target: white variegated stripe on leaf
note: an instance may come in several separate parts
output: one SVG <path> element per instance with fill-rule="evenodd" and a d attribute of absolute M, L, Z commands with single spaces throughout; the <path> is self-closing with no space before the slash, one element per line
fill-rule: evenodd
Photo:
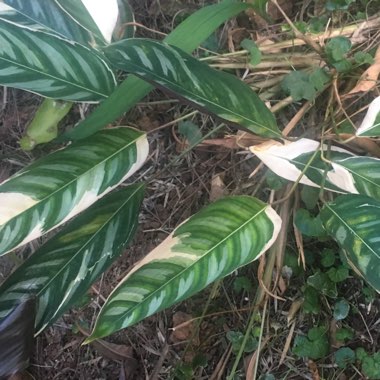
<path fill-rule="evenodd" d="M 357 273 L 361 274 L 366 281 L 380 293 L 380 238 L 379 234 L 380 228 L 380 202 L 367 196 L 359 195 L 341 195 L 332 202 L 325 205 L 321 212 L 320 216 L 326 230 L 337 242 L 343 249 L 350 264 Z"/>
<path fill-rule="evenodd" d="M 33 20 L 27 17 L 20 13 L 15 9 L 4 3 L 3 4 L 0 0 L 0 18 L 2 18 L 11 22 L 15 23 L 32 28 L 36 30 L 47 30 L 45 31 L 49 30 L 42 25 L 37 23 Z"/>
<path fill-rule="evenodd" d="M 146 160 L 149 149 L 146 135 L 132 128 L 120 127 L 101 131 L 83 141 L 71 145 L 64 149 L 51 154 L 30 165 L 0 185 L 0 203 L 2 218 L 0 229 L 0 255 L 28 242 L 55 228 L 82 211 L 120 184 L 138 170 Z M 12 210 L 14 206 L 18 210 L 16 215 Z"/>
<path fill-rule="evenodd" d="M 380 136 L 380 96 L 372 101 L 362 122 L 360 126 L 356 132 L 356 136 L 369 137 L 375 137 Z"/>
<path fill-rule="evenodd" d="M 94 40 L 94 35 L 87 30 L 70 16 L 60 5 L 56 0 L 4 0 L 4 2 L 16 10 L 19 15 L 9 21 L 12 21 L 33 27 L 33 29 L 46 29 L 51 33 L 59 35 L 70 40 L 78 42 L 85 45 L 93 44 Z M 25 19 L 30 21 L 28 23 Z"/>
<path fill-rule="evenodd" d="M 362 156 L 353 156 L 343 159 L 336 159 L 332 158 L 331 163 L 333 169 L 327 173 L 328 180 L 345 191 L 350 193 L 357 194 L 368 195 L 380 201 L 380 159 Z"/>
<path fill-rule="evenodd" d="M 313 140 L 303 138 L 293 142 L 286 141 L 283 143 L 271 140 L 262 144 L 250 147 L 250 151 L 256 155 L 263 163 L 279 176 L 290 181 L 297 181 L 315 152 L 320 149 L 320 143 Z M 314 187 L 319 187 L 324 181 L 324 187 L 328 190 L 339 192 L 344 192 L 348 190 L 339 186 L 344 182 L 344 178 L 340 178 L 339 173 L 329 174 L 333 167 L 322 160 L 320 153 L 318 153 L 302 177 L 299 183 Z M 332 146 L 329 155 L 329 159 L 338 160 L 353 156 L 351 153 L 338 147 Z M 327 170 L 327 177 L 325 182 L 323 179 L 326 168 Z M 324 146 L 324 150 L 327 150 L 327 146 Z"/>
<path fill-rule="evenodd" d="M 179 226 L 173 233 L 131 270 L 109 296 L 99 315 L 93 332 L 86 342 L 97 339 L 134 324 L 149 316 L 197 293 L 214 281 L 228 275 L 238 268 L 255 260 L 273 244 L 281 228 L 281 219 L 270 206 L 252 197 L 246 196 L 236 196 L 221 199 L 203 209 Z"/>
<path fill-rule="evenodd" d="M 15 87 L 36 93 L 46 97 L 67 100 L 93 102 L 102 100 L 110 95 L 116 86 L 115 76 L 105 61 L 103 56 L 95 50 L 48 33 L 21 26 L 0 18 L 0 84 L 11 87 Z"/>
<path fill-rule="evenodd" d="M 117 68 L 130 72 L 155 85 L 169 92 L 174 96 L 187 101 L 204 112 L 210 113 L 233 124 L 265 137 L 282 137 L 277 125 L 274 116 L 264 103 L 250 87 L 234 76 L 214 69 L 203 63 L 176 47 L 148 39 L 128 39 L 110 45 L 104 49 L 106 55 Z"/>
<path fill-rule="evenodd" d="M 109 194 L 81 214 L 44 245 L 37 250 L 34 254 L 12 273 L 0 287 L 0 319 L 5 318 L 19 302 L 32 296 L 37 297 L 36 333 L 40 332 L 47 326 L 51 324 L 85 295 L 88 289 L 105 270 L 110 266 L 133 236 L 137 226 L 139 210 L 144 194 L 144 185 L 138 184 L 129 186 L 119 191 Z"/>

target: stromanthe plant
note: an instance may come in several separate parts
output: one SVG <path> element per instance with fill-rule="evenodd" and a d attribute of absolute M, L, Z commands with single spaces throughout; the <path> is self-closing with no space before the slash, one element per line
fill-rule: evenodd
<path fill-rule="evenodd" d="M 6 254 L 67 222 L 64 228 L 43 245 L 0 286 L 0 326 L 7 321 L 23 300 L 36 299 L 35 333 L 50 325 L 78 300 L 121 253 L 135 232 L 144 184 L 132 184 L 117 192 L 112 192 L 144 165 L 150 151 L 147 135 L 127 126 L 101 129 L 132 107 L 153 88 L 157 87 L 182 101 L 229 124 L 270 140 L 249 149 L 269 168 L 287 180 L 342 194 L 333 201 L 324 203 L 320 216 L 326 232 L 343 248 L 349 263 L 379 292 L 379 250 L 378 237 L 380 196 L 379 159 L 355 155 L 345 149 L 310 139 L 289 141 L 284 138 L 273 114 L 250 87 L 233 75 L 218 71 L 189 54 L 222 23 L 250 6 L 240 2 L 225 2 L 205 7 L 189 17 L 161 42 L 152 40 L 131 38 L 115 41 L 114 28 L 121 13 L 116 1 L 104 5 L 109 8 L 108 23 L 100 23 L 98 15 L 88 2 L 51 0 L 17 1 L 5 0 L 0 3 L 0 84 L 33 92 L 49 99 L 73 102 L 102 102 L 92 114 L 58 140 L 76 140 L 29 165 L 0 185 L 0 254 Z M 214 281 L 224 277 L 261 256 L 275 243 L 283 222 L 269 203 L 247 195 L 239 195 L 221 199 L 201 210 L 177 227 L 170 236 L 132 268 L 110 295 L 100 311 L 94 329 L 87 342 L 112 334 L 197 293 Z M 356 136 L 378 136 L 379 103 L 375 99 Z M 127 72 L 129 76 L 121 83 L 116 83 L 118 69 Z"/>

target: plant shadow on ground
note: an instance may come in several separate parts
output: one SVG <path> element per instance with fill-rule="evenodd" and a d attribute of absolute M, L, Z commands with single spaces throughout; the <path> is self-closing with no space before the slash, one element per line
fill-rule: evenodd
<path fill-rule="evenodd" d="M 281 185 L 276 177 L 264 178 L 264 174 L 247 179 L 257 167 L 260 161 L 247 155 L 237 155 L 236 151 L 224 146 L 201 146 L 186 153 L 188 142 L 178 131 L 177 126 L 154 130 L 191 111 L 157 91 L 117 123 L 131 125 L 150 132 L 151 148 L 149 161 L 129 182 L 144 180 L 149 183 L 140 218 L 139 230 L 131 245 L 122 256 L 94 286 L 85 300 L 37 338 L 31 370 L 36 379 L 142 379 L 149 375 L 151 379 L 210 379 L 225 378 L 240 347 L 252 307 L 254 290 L 258 285 L 258 265 L 254 264 L 243 269 L 187 301 L 149 318 L 133 327 L 115 334 L 106 340 L 116 345 L 111 347 L 82 346 L 83 331 L 90 328 L 105 298 L 133 265 L 161 242 L 180 223 L 221 194 L 252 194 L 260 184 L 259 192 L 267 198 L 272 189 L 279 189 Z M 324 242 L 322 237 L 304 238 L 306 271 L 298 263 L 297 243 L 290 233 L 285 264 L 276 292 L 279 298 L 272 298 L 264 321 L 263 346 L 258 365 L 258 373 L 278 379 L 350 379 L 358 378 L 360 365 L 349 357 L 346 365 L 338 366 L 334 353 L 344 346 L 353 350 L 362 347 L 369 355 L 380 351 L 380 338 L 378 326 L 379 299 L 350 271 L 342 275 L 344 281 L 337 281 L 337 269 L 346 267 L 340 257 L 336 246 Z M 4 179 L 40 155 L 39 148 L 28 154 L 19 150 L 17 143 L 39 103 L 39 97 L 20 91 L 8 89 L 6 94 L 0 94 L 7 102 L 0 111 L 2 125 L 0 129 L 1 153 L 0 180 Z M 206 2 L 186 2 L 186 7 L 179 1 L 167 0 L 158 2 L 136 1 L 134 5 L 137 21 L 153 30 L 168 32 L 172 29 L 173 17 L 181 18 Z M 258 315 L 243 354 L 244 361 L 235 378 L 244 378 L 244 366 L 249 366 L 258 344 L 262 320 Z M 198 114 L 191 119 L 204 135 L 216 125 L 216 120 Z M 323 117 L 315 107 L 303 120 L 300 129 L 306 131 L 308 125 L 318 125 Z M 7 258 L 1 258 L 0 283 L 12 269 L 14 262 Z M 343 318 L 337 317 L 338 300 L 344 300 L 350 305 L 348 315 Z M 295 105 L 278 116 L 285 124 L 300 107 Z M 78 105 L 65 120 L 66 125 L 74 124 L 81 115 Z M 313 350 L 322 345 L 320 355 L 306 361 L 302 356 L 310 356 L 310 343 Z M 237 131 L 224 129 L 210 137 L 218 138 Z M 313 328 L 320 328 L 318 339 L 309 334 Z M 22 257 L 28 254 L 28 247 L 17 253 Z M 156 37 L 154 32 L 144 31 L 143 36 Z M 327 257 L 326 250 L 333 251 L 333 259 Z M 172 327 L 181 323 L 184 327 L 173 331 Z M 245 25 L 246 20 L 240 20 L 236 28 Z M 317 285 L 318 281 L 324 284 L 323 290 Z M 148 103 L 165 99 L 160 104 Z M 224 34 L 219 43 L 227 40 Z M 320 336 L 327 337 L 321 343 Z"/>

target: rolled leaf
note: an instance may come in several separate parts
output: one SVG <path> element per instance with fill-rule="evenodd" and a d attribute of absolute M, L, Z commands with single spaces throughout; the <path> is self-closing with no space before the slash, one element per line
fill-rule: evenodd
<path fill-rule="evenodd" d="M 287 142 L 282 143 L 272 140 L 262 144 L 250 147 L 251 152 L 255 154 L 266 166 L 279 176 L 290 181 L 297 181 L 316 151 L 320 149 L 320 143 L 316 141 L 302 138 L 295 142 Z M 333 178 L 329 178 L 329 173 L 333 167 L 321 159 L 321 154 L 317 153 L 312 162 L 304 174 L 299 182 L 306 185 L 314 187 L 320 187 L 323 182 L 325 189 L 337 192 L 343 192 L 347 190 L 340 187 L 339 177 Z M 329 155 L 329 159 L 339 160 L 352 156 L 350 152 L 337 147 L 332 147 Z M 327 177 L 324 182 L 324 176 L 327 169 Z M 325 153 L 328 146 L 324 146 Z"/>
<path fill-rule="evenodd" d="M 139 169 L 147 158 L 149 148 L 146 135 L 134 129 L 122 127 L 101 131 L 85 141 L 74 144 L 64 149 L 50 154 L 30 165 L 0 185 L 0 255 L 5 253 L 34 239 L 57 227 L 82 211 L 116 187 Z"/>
<path fill-rule="evenodd" d="M 29 26 L 32 25 L 35 27 L 44 29 L 68 39 L 82 44 L 89 45 L 94 42 L 94 36 L 64 10 L 57 0 L 3 0 L 5 4 L 9 5 L 19 13 L 19 19 L 16 18 L 11 21 L 25 24 L 25 18 L 29 20 Z M 86 10 L 82 5 L 83 10 L 81 12 L 82 16 Z M 81 4 L 81 1 L 76 2 Z"/>
<path fill-rule="evenodd" d="M 380 136 L 380 96 L 371 102 L 366 115 L 362 123 L 356 132 L 356 135 L 360 137 L 376 137 Z"/>
<path fill-rule="evenodd" d="M 84 296 L 90 287 L 96 280 L 114 261 L 122 252 L 126 245 L 134 235 L 137 225 L 140 206 L 143 199 L 144 185 L 138 184 L 110 194 L 106 196 L 80 215 L 38 250 L 15 271 L 0 287 L 0 319 L 6 317 L 16 304 L 32 295 L 36 297 L 38 301 L 37 314 L 35 324 L 37 334 L 52 323 Z"/>
<path fill-rule="evenodd" d="M 110 45 L 103 50 L 108 59 L 118 68 L 134 74 L 164 90 L 168 91 L 172 96 L 184 99 L 202 111 L 213 114 L 222 119 L 246 129 L 261 136 L 270 137 L 281 137 L 281 133 L 278 128 L 274 117 L 272 113 L 258 96 L 250 87 L 234 76 L 211 68 L 178 48 L 152 40 L 144 39 L 128 39 Z"/>
<path fill-rule="evenodd" d="M 17 25 L 0 18 L 0 84 L 7 86 L 19 88 L 39 94 L 43 96 L 62 100 L 85 101 L 99 101 L 111 94 L 116 84 L 114 75 L 101 55 L 97 51 L 47 33 Z"/>
<path fill-rule="evenodd" d="M 73 103 L 69 102 L 63 102 L 46 98 L 41 104 L 37 110 L 31 122 L 27 128 L 24 136 L 20 141 L 20 145 L 22 149 L 28 151 L 33 149 L 36 145 L 49 142 L 56 138 L 58 133 L 58 124 L 67 114 L 71 110 Z"/>
<path fill-rule="evenodd" d="M 115 120 L 133 107 L 138 102 L 151 91 L 154 87 L 133 75 L 131 75 L 117 87 L 110 97 L 104 101 L 101 105 L 84 120 L 78 124 L 75 128 L 64 135 L 61 139 L 68 140 L 78 140 L 89 136 Z M 167 43 L 179 47 L 184 51 L 190 53 L 195 49 L 204 41 L 223 23 L 230 18 L 247 9 L 250 5 L 239 2 L 232 2 L 228 1 L 204 7 L 195 12 L 174 29 L 164 40 Z"/>
<path fill-rule="evenodd" d="M 0 319 L 0 379 L 7 379 L 18 372 L 26 369 L 29 365 L 29 360 L 33 352 L 33 327 L 34 325 L 36 300 L 32 296 L 22 301 L 18 302 L 6 318 Z"/>
<path fill-rule="evenodd" d="M 197 213 L 177 228 L 171 235 L 134 267 L 109 296 L 99 315 L 93 332 L 86 342 L 106 336 L 123 328 L 130 326 L 155 313 L 195 294 L 217 279 L 223 278 L 238 268 L 256 259 L 270 247 L 277 237 L 281 226 L 281 219 L 270 206 L 252 197 L 244 196 L 236 196 L 219 200 Z"/>
<path fill-rule="evenodd" d="M 360 274 L 370 285 L 380 292 L 380 240 L 379 236 L 380 224 L 380 202 L 366 196 L 358 195 L 345 195 L 337 198 L 332 202 L 325 205 L 321 212 L 321 218 L 327 232 L 334 238 L 344 251 L 350 264 L 356 272 Z"/>

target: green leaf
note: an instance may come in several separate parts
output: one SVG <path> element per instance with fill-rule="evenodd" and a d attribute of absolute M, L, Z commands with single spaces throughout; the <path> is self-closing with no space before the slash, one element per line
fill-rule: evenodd
<path fill-rule="evenodd" d="M 312 237 L 321 237 L 326 236 L 326 232 L 323 227 L 322 223 L 319 216 L 313 218 L 308 211 L 304 209 L 299 208 L 296 213 L 294 222 L 299 231 L 304 235 Z"/>
<path fill-rule="evenodd" d="M 318 271 L 313 275 L 308 277 L 307 282 L 307 284 L 311 286 L 315 289 L 322 294 L 333 298 L 337 297 L 337 290 L 336 285 L 329 277 L 326 273 L 319 271 Z"/>
<path fill-rule="evenodd" d="M 334 360 L 336 364 L 337 364 L 339 368 L 346 369 L 349 365 L 354 363 L 355 361 L 355 352 L 351 349 L 347 347 L 343 347 L 338 350 L 334 353 Z"/>
<path fill-rule="evenodd" d="M 57 1 L 51 0 L 43 0 L 43 3 L 39 0 L 3 0 L 5 4 L 9 5 L 13 8 L 24 18 L 29 19 L 29 25 L 33 24 L 37 27 L 48 30 L 52 33 L 57 34 L 70 40 L 78 42 L 85 45 L 89 45 L 93 40 L 93 36 L 82 26 L 75 21 L 60 5 Z M 17 18 L 12 20 L 18 22 Z M 79 0 L 77 3 L 83 4 Z"/>
<path fill-rule="evenodd" d="M 153 86 L 140 79 L 135 76 L 131 75 L 117 87 L 111 96 L 107 99 L 91 114 L 75 128 L 62 137 L 66 140 L 78 140 L 89 136 L 121 116 L 128 111 L 154 88 Z M 200 45 L 205 40 L 223 23 L 230 18 L 235 16 L 249 7 L 249 5 L 239 2 L 222 2 L 222 3 L 206 6 L 195 12 L 171 32 L 164 40 L 167 43 L 179 47 L 184 51 L 190 53 Z"/>
<path fill-rule="evenodd" d="M 282 221 L 271 207 L 253 197 L 243 196 L 222 198 L 205 208 L 182 224 L 164 241 L 133 268 L 114 290 L 108 298 L 99 315 L 92 333 L 87 342 L 106 336 L 114 332 L 132 325 L 151 315 L 191 296 L 200 291 L 213 282 L 228 275 L 238 268 L 256 259 L 270 247 L 278 236 Z"/>
<path fill-rule="evenodd" d="M 348 302 L 344 299 L 340 299 L 342 300 L 337 301 L 334 306 L 334 314 L 333 312 L 334 319 L 338 321 L 343 320 L 348 316 L 350 310 L 350 306 Z"/>
<path fill-rule="evenodd" d="M 79 101 L 98 101 L 105 98 L 113 91 L 116 81 L 112 72 L 100 54 L 95 51 L 78 44 L 44 32 L 33 30 L 10 23 L 0 18 L 0 83 L 5 86 L 14 87 L 37 93 L 43 96 L 57 99 Z"/>
<path fill-rule="evenodd" d="M 144 186 L 139 184 L 130 186 L 109 195 L 100 200 L 70 223 L 54 237 L 41 247 L 13 273 L 0 287 L 0 318 L 7 316 L 14 306 L 20 301 L 33 295 L 38 299 L 37 315 L 35 323 L 37 334 L 52 323 L 84 296 L 87 291 L 95 281 L 113 262 L 122 252 L 124 248 L 133 236 L 137 226 L 139 210 L 144 195 Z"/>
<path fill-rule="evenodd" d="M 354 334 L 352 330 L 345 328 L 341 328 L 336 331 L 336 339 L 343 342 L 346 340 L 352 339 L 354 336 Z"/>
<path fill-rule="evenodd" d="M 319 313 L 321 309 L 319 299 L 319 294 L 315 288 L 311 286 L 306 286 L 304 293 L 304 298 L 303 309 L 305 313 L 310 313 L 317 314 Z"/>
<path fill-rule="evenodd" d="M 259 64 L 261 61 L 262 56 L 261 52 L 256 43 L 252 40 L 248 39 L 244 39 L 241 43 L 241 47 L 249 52 L 250 58 L 250 64 L 254 66 Z"/>
<path fill-rule="evenodd" d="M 35 315 L 35 299 L 29 296 L 29 298 L 20 302 L 14 307 L 6 318 L 0 319 L 0 379 L 6 379 L 10 378 L 17 372 L 25 370 L 29 365 L 29 360 L 33 352 L 33 327 Z"/>
<path fill-rule="evenodd" d="M 301 357 L 307 357 L 311 359 L 319 359 L 324 357 L 328 355 L 329 351 L 329 343 L 326 331 L 326 328 L 321 326 L 322 327 L 315 327 L 308 331 L 308 337 L 298 335 L 295 339 L 293 348 L 293 352 L 296 356 Z"/>
<path fill-rule="evenodd" d="M 351 40 L 348 38 L 344 36 L 338 36 L 330 39 L 327 43 L 325 47 L 325 53 L 327 57 L 332 63 L 336 63 L 345 60 L 347 54 L 350 50 L 352 46 Z"/>
<path fill-rule="evenodd" d="M 336 255 L 334 251 L 335 250 L 330 249 L 326 248 L 328 249 L 324 249 L 321 254 L 321 265 L 327 268 L 333 266 L 336 260 Z"/>
<path fill-rule="evenodd" d="M 252 6 L 257 13 L 262 17 L 265 19 L 268 19 L 268 0 L 256 0 L 252 2 Z"/>
<path fill-rule="evenodd" d="M 302 99 L 309 100 L 313 100 L 318 92 L 324 88 L 325 84 L 329 82 L 330 77 L 325 70 L 319 68 L 314 70 L 311 74 L 303 71 L 293 71 L 286 75 L 282 83 L 282 86 L 285 91 L 290 94 L 294 101 L 298 101 Z"/>
<path fill-rule="evenodd" d="M 341 282 L 345 280 L 349 277 L 349 273 L 348 268 L 342 265 L 339 266 L 330 268 L 327 272 L 327 274 L 331 281 L 337 283 Z"/>
<path fill-rule="evenodd" d="M 362 137 L 375 137 L 380 136 L 380 96 L 373 100 L 370 104 L 366 115 L 356 133 L 357 136 Z"/>
<path fill-rule="evenodd" d="M 327 0 L 325 7 L 328 11 L 346 10 L 349 8 L 350 4 L 355 2 L 357 0 Z"/>
<path fill-rule="evenodd" d="M 292 97 L 294 101 L 299 101 L 303 99 L 310 100 L 314 99 L 317 92 L 314 86 L 310 81 L 310 76 L 306 73 L 302 71 L 293 71 L 284 77 L 282 84 L 283 89 Z"/>
<path fill-rule="evenodd" d="M 120 127 L 101 131 L 82 142 L 75 144 L 46 156 L 17 173 L 7 181 L 0 185 L 0 255 L 5 253 L 36 238 L 57 227 L 88 207 L 129 177 L 141 167 L 148 155 L 148 143 L 145 134 L 131 128 Z"/>
<path fill-rule="evenodd" d="M 368 283 L 380 293 L 380 241 L 379 237 L 380 221 L 380 202 L 366 196 L 358 195 L 347 195 L 336 198 L 333 202 L 325 204 L 321 212 L 321 218 L 326 230 L 337 242 L 344 250 L 347 256 L 348 261 L 355 271 L 361 274 Z"/>
<path fill-rule="evenodd" d="M 58 123 L 65 117 L 72 107 L 72 102 L 62 102 L 50 99 L 45 99 L 39 107 L 32 121 L 28 126 L 24 137 L 20 141 L 20 145 L 22 149 L 28 151 L 33 149 L 36 145 L 52 141 L 53 139 L 57 137 L 58 131 Z"/>
<path fill-rule="evenodd" d="M 374 59 L 372 55 L 370 53 L 362 52 L 364 51 L 359 51 L 354 54 L 354 58 L 355 62 L 359 65 L 363 65 L 368 64 L 370 65 L 374 63 Z"/>
<path fill-rule="evenodd" d="M 179 133 L 185 137 L 188 141 L 191 146 L 192 146 L 199 143 L 202 139 L 202 134 L 199 127 L 197 125 L 190 121 L 183 121 L 185 122 L 180 122 L 178 128 Z"/>
<path fill-rule="evenodd" d="M 303 202 L 308 210 L 313 210 L 316 206 L 318 202 L 320 193 L 320 190 L 317 188 L 315 188 L 307 186 L 302 186 L 301 194 L 301 198 Z"/>
<path fill-rule="evenodd" d="M 361 347 L 355 350 L 355 352 L 357 360 L 361 362 L 361 368 L 363 373 L 367 378 L 372 379 L 379 379 L 380 377 L 380 351 L 377 352 L 372 355 L 370 355 Z"/>
<path fill-rule="evenodd" d="M 105 55 L 117 68 L 130 72 L 167 91 L 173 96 L 186 100 L 202 111 L 213 114 L 222 119 L 262 136 L 271 137 L 281 137 L 281 133 L 278 129 L 274 116 L 271 112 L 252 89 L 234 76 L 214 69 L 196 59 L 179 49 L 153 40 L 143 39 L 132 39 L 121 41 L 108 46 L 104 50 Z"/>

